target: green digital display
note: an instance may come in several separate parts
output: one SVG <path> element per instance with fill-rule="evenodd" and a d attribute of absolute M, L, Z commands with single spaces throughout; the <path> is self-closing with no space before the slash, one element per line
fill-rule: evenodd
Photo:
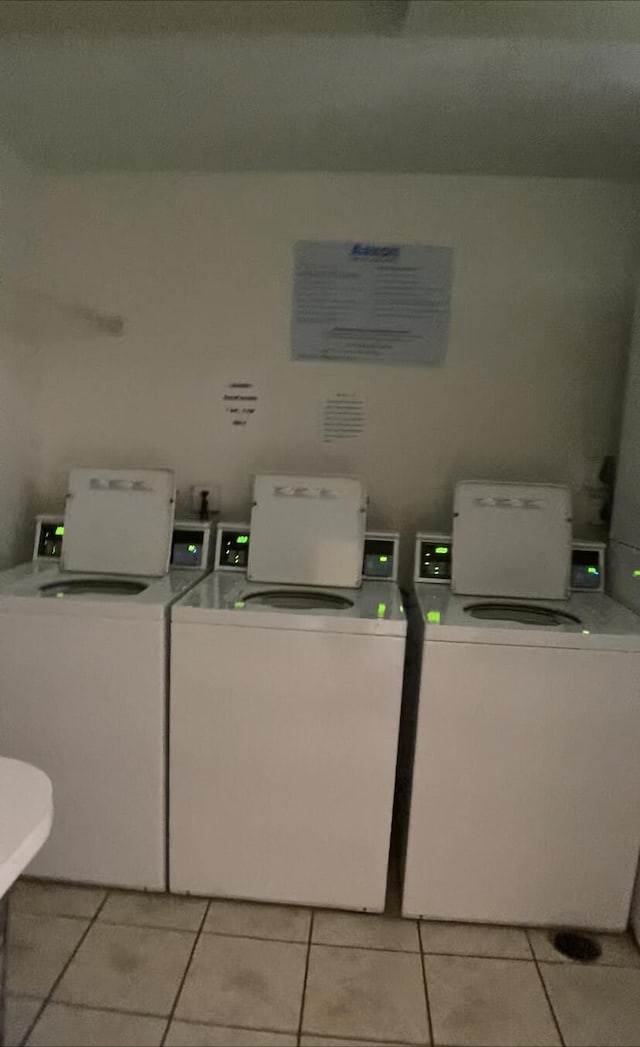
<path fill-rule="evenodd" d="M 432 611 L 427 612 L 427 621 L 431 624 L 440 624 L 441 619 L 441 615 L 439 611 Z"/>
<path fill-rule="evenodd" d="M 593 566 L 589 566 L 587 569 L 587 573 L 594 574 L 592 575 L 596 575 L 599 573 L 597 568 Z"/>
<path fill-rule="evenodd" d="M 64 534 L 64 526 L 57 526 L 55 530 L 55 535 L 58 536 L 63 536 Z"/>
<path fill-rule="evenodd" d="M 247 544 L 249 540 L 249 536 L 247 535 L 239 535 L 236 540 L 238 544 Z"/>
<path fill-rule="evenodd" d="M 245 605 L 244 601 L 239 600 L 241 601 L 237 601 L 233 604 L 235 609 L 240 609 L 244 607 Z"/>
<path fill-rule="evenodd" d="M 379 619 L 380 618 L 384 618 L 386 611 L 387 608 L 385 603 L 379 603 L 378 606 L 377 611 Z"/>
<path fill-rule="evenodd" d="M 438 555 L 444 555 L 448 554 L 449 550 L 449 547 L 445 546 L 437 546 L 435 549 L 435 553 Z"/>
<path fill-rule="evenodd" d="M 197 546 L 193 544 L 189 544 L 187 548 L 188 552 L 193 554 L 197 552 Z"/>
<path fill-rule="evenodd" d="M 633 577 L 640 577 L 640 570 L 634 570 L 633 573 Z"/>
<path fill-rule="evenodd" d="M 384 563 L 388 562 L 388 556 L 384 555 L 379 557 L 379 561 L 380 563 Z"/>

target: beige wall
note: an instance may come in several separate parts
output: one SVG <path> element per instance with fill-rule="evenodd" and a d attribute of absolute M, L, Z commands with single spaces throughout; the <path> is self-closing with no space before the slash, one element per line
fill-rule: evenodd
<path fill-rule="evenodd" d="M 462 477 L 561 481 L 572 485 L 580 531 L 593 508 L 582 490 L 594 461 L 614 448 L 628 332 L 632 277 L 638 258 L 638 192 L 624 184 L 586 181 L 433 176 L 297 175 L 244 174 L 211 176 L 123 174 L 51 178 L 43 184 L 41 285 L 64 298 L 123 314 L 125 335 L 51 338 L 43 351 L 39 408 L 43 442 L 36 488 L 44 508 L 60 506 L 68 470 L 75 465 L 167 464 L 175 467 L 180 488 L 206 479 L 221 484 L 224 515 L 234 517 L 248 512 L 249 476 L 257 470 L 344 471 L 362 475 L 371 493 L 373 524 L 404 529 L 447 526 L 453 482 Z M 445 366 L 434 369 L 291 362 L 289 342 L 293 242 L 313 238 L 452 245 L 457 250 L 450 349 Z M 362 438 L 329 446 L 320 441 L 322 399 L 339 390 L 364 397 L 367 424 Z M 238 379 L 256 381 L 260 398 L 255 422 L 244 431 L 232 430 L 221 399 L 226 381 Z"/>
<path fill-rule="evenodd" d="M 24 284 L 33 274 L 35 244 L 34 215 L 34 182 L 29 169 L 0 142 L 0 568 L 5 567 L 28 555 L 32 536 L 32 517 L 35 505 L 34 484 L 36 473 L 37 436 L 34 410 L 36 394 L 36 361 L 34 344 L 29 334 L 28 309 L 25 305 Z"/>

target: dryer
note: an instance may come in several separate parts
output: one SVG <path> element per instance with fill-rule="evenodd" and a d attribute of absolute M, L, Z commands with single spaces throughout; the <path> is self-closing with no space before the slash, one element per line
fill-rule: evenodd
<path fill-rule="evenodd" d="M 473 594 L 454 593 L 449 585 L 433 580 L 433 562 L 451 557 L 448 541 L 420 536 L 416 545 L 417 580 L 409 614 L 414 677 L 412 710 L 417 713 L 413 769 L 406 791 L 408 816 L 402 909 L 404 916 L 492 923 L 571 926 L 618 931 L 626 926 L 639 844 L 640 771 L 636 740 L 640 735 L 640 699 L 637 682 L 640 665 L 640 619 L 601 592 L 576 592 L 563 599 L 546 599 L 538 592 L 545 573 L 536 571 L 536 562 L 558 565 L 547 581 L 553 594 L 570 578 L 561 550 L 567 544 L 561 509 L 548 532 L 543 525 L 530 528 L 528 546 L 502 539 L 500 513 L 508 530 L 516 529 L 521 505 L 497 507 L 484 539 L 489 549 L 468 531 L 465 537 L 485 572 L 487 561 L 497 565 L 489 589 L 500 592 L 500 556 L 506 556 L 509 598 L 483 599 L 476 591 L 477 568 L 457 570 L 458 579 L 470 576 Z M 503 484 L 497 492 L 471 491 L 474 497 L 510 498 Z M 596 580 L 590 550 L 586 554 L 586 585 Z M 556 547 L 545 554 L 546 534 L 556 534 Z M 455 579 L 457 542 L 454 517 L 453 574 Z M 512 498 L 530 497 L 518 489 Z M 526 599 L 531 586 L 538 599 Z"/>
<path fill-rule="evenodd" d="M 70 477 L 70 496 L 63 521 L 39 518 L 34 561 L 0 575 L 0 735 L 3 753 L 41 766 L 53 781 L 56 809 L 51 837 L 28 871 L 33 876 L 159 891 L 166 888 L 166 717 L 170 606 L 204 575 L 209 525 L 173 526 L 173 476 L 166 470 L 75 470 Z"/>
<path fill-rule="evenodd" d="M 169 883 L 171 891 L 381 912 L 385 901 L 406 631 L 406 621 L 395 577 L 397 536 L 373 535 L 364 556 L 365 494 L 359 481 L 341 477 L 257 476 L 251 526 L 219 524 L 217 569 L 172 608 Z M 361 580 L 363 561 L 376 578 Z"/>

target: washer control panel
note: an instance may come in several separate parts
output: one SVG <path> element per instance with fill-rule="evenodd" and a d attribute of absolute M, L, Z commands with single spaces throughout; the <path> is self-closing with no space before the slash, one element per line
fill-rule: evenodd
<path fill-rule="evenodd" d="M 246 572 L 248 561 L 250 538 L 250 526 L 246 523 L 219 522 L 217 527 L 216 548 L 214 562 L 214 570 L 221 571 L 233 571 Z"/>
<path fill-rule="evenodd" d="M 175 568 L 180 567 L 202 570 L 210 566 L 211 538 L 212 524 L 195 521 L 179 521 L 174 522 L 172 541 L 170 565 Z"/>
<path fill-rule="evenodd" d="M 397 580 L 398 564 L 399 534 L 394 532 L 366 532 L 365 537 L 362 576 L 363 580 L 384 580 L 393 581 Z"/>
<path fill-rule="evenodd" d="M 175 520 L 173 532 L 170 563 L 171 567 L 180 567 L 202 570 L 209 566 L 211 542 L 211 525 L 197 521 L 185 521 Z M 36 517 L 36 531 L 33 555 L 33 560 L 39 562 L 60 561 L 64 536 L 64 518 L 60 515 L 42 514 Z"/>
<path fill-rule="evenodd" d="M 366 532 L 365 537 L 362 576 L 364 580 L 396 580 L 398 568 L 399 534 L 395 532 L 380 532 Z M 250 543 L 251 528 L 247 523 L 219 522 L 217 530 L 214 570 L 246 572 Z"/>
<path fill-rule="evenodd" d="M 64 520 L 62 516 L 42 514 L 36 517 L 36 530 L 33 557 L 34 561 L 60 560 L 64 533 Z"/>
<path fill-rule="evenodd" d="M 453 543 L 450 535 L 421 533 L 416 536 L 414 568 L 414 581 L 449 584 L 451 580 L 453 551 Z M 576 591 L 604 591 L 605 577 L 605 543 L 596 541 L 590 542 L 576 540 L 572 544 L 571 579 L 571 590 Z"/>
<path fill-rule="evenodd" d="M 605 561 L 606 547 L 604 542 L 587 542 L 575 541 L 572 545 L 571 580 L 571 589 L 579 591 L 585 590 L 596 591 L 604 591 L 605 577 Z"/>
<path fill-rule="evenodd" d="M 437 534 L 417 534 L 416 539 L 414 569 L 414 581 L 449 584 L 451 580 L 452 566 L 452 544 L 451 535 Z"/>

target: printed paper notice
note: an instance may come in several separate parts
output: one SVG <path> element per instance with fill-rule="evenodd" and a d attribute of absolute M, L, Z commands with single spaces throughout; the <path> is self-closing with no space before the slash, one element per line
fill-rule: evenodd
<path fill-rule="evenodd" d="M 323 442 L 327 443 L 355 437 L 362 434 L 364 425 L 364 401 L 357 396 L 347 393 L 336 393 L 326 399 L 323 410 L 322 425 Z"/>
<path fill-rule="evenodd" d="M 258 398 L 253 382 L 247 381 L 229 381 L 223 391 L 222 399 L 225 412 L 229 417 L 233 427 L 245 428 L 250 420 L 255 416 Z"/>
<path fill-rule="evenodd" d="M 344 360 L 386 364 L 431 365 L 442 363 L 448 347 L 453 271 L 453 248 L 433 246 L 400 246 L 355 242 L 303 241 L 295 245 L 292 339 L 292 357 L 298 360 Z"/>

